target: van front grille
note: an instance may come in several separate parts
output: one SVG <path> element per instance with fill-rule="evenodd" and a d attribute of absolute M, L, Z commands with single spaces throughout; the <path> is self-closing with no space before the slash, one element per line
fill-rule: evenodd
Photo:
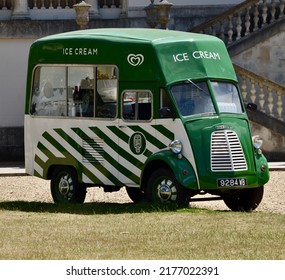
<path fill-rule="evenodd" d="M 247 170 L 247 165 L 241 144 L 237 135 L 234 131 L 228 130 L 224 130 L 220 131 L 216 131 L 212 133 L 211 138 L 211 169 L 213 172 L 230 171 L 242 171 Z"/>

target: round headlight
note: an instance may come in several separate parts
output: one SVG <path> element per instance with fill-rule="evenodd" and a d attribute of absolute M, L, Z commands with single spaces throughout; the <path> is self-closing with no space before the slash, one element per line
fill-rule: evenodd
<path fill-rule="evenodd" d="M 252 137 L 253 145 L 256 149 L 260 149 L 263 143 L 263 142 L 262 138 L 258 135 L 256 136 L 254 136 Z"/>
<path fill-rule="evenodd" d="M 182 144 L 180 140 L 175 140 L 173 141 L 169 144 L 169 146 L 170 150 L 175 154 L 180 154 L 182 152 L 182 148 L 183 148 Z"/>

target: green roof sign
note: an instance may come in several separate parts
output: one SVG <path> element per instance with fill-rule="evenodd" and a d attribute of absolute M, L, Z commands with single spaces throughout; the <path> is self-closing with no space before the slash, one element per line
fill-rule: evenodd
<path fill-rule="evenodd" d="M 167 84 L 184 79 L 219 78 L 232 80 L 236 80 L 236 76 L 230 59 L 224 44 L 220 39 L 210 36 L 185 32 L 153 29 L 95 29 L 70 32 L 50 36 L 37 40 L 33 45 L 31 49 L 30 58 L 34 65 L 41 63 L 62 63 L 67 60 L 69 63 L 92 64 L 114 64 L 118 66 L 121 80 L 138 81 L 150 81 L 159 80 Z"/>

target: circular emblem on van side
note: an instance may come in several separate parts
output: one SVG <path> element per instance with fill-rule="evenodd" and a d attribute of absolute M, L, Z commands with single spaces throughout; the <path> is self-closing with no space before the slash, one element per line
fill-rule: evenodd
<path fill-rule="evenodd" d="M 142 64 L 144 60 L 144 56 L 141 54 L 129 54 L 127 58 L 128 63 L 133 66 L 136 67 L 134 66 L 138 66 Z"/>
<path fill-rule="evenodd" d="M 129 144 L 130 148 L 133 153 L 137 155 L 141 154 L 145 151 L 146 147 L 146 141 L 145 137 L 142 133 L 136 132 L 130 137 Z"/>

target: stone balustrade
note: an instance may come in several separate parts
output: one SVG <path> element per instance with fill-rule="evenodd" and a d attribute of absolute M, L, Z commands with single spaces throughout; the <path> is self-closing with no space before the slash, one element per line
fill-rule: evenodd
<path fill-rule="evenodd" d="M 121 4 L 121 1 L 119 0 L 98 0 L 98 4 L 100 8 L 120 8 Z"/>
<path fill-rule="evenodd" d="M 285 87 L 270 80 L 266 79 L 251 72 L 237 65 L 234 65 L 239 81 L 243 98 L 246 103 L 250 102 L 254 103 L 258 105 L 258 109 L 264 113 L 270 116 L 278 119 L 285 122 Z"/>
<path fill-rule="evenodd" d="M 0 19 L 5 20 L 7 20 L 11 18 L 12 13 L 13 1 L 11 0 L 1 0 L 0 3 Z"/>
<path fill-rule="evenodd" d="M 3 10 L 10 10 L 12 7 L 12 0 L 1 0 L 0 3 L 0 9 Z"/>
<path fill-rule="evenodd" d="M 199 33 L 204 33 L 216 36 L 220 38 L 228 45 L 246 36 L 250 33 L 262 28 L 267 24 L 272 23 L 276 21 L 280 18 L 284 16 L 285 10 L 284 11 L 285 4 L 285 0 L 247 0 L 216 17 L 212 18 L 212 19 L 193 28 L 188 31 Z"/>
<path fill-rule="evenodd" d="M 71 19 L 75 19 L 75 11 L 73 5 L 81 2 L 83 0 L 29 0 L 25 1 L 21 0 L 0 0 L 0 20 L 4 20 L 29 19 L 34 20 Z M 91 5 L 89 12 L 91 18 L 114 18 L 123 17 L 127 15 L 128 5 L 128 0 L 85 0 L 85 2 Z"/>
<path fill-rule="evenodd" d="M 220 15 L 197 26 L 190 30 L 191 32 L 202 33 L 216 36 L 222 39 L 228 46 L 253 32 L 262 30 L 263 27 L 276 22 L 280 19 L 285 16 L 285 0 L 248 0 L 228 10 Z M 272 81 L 260 76 L 237 65 L 234 66 L 238 77 L 243 97 L 245 102 L 257 103 L 259 110 L 269 115 L 282 121 L 285 121 L 285 87 Z"/>
<path fill-rule="evenodd" d="M 59 0 L 51 1 L 53 0 L 48 1 L 44 0 L 28 0 L 28 8 L 31 9 L 60 9 L 64 8 L 69 9 L 67 8 L 72 8 L 74 4 L 76 4 L 79 2 L 76 0 L 67 0 L 63 1 Z"/>

